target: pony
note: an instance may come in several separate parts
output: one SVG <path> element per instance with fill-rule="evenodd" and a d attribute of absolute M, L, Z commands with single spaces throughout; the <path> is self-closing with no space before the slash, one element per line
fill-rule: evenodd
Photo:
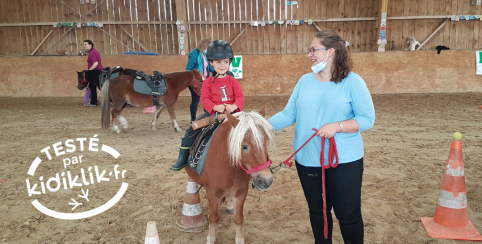
<path fill-rule="evenodd" d="M 236 244 L 240 244 L 244 243 L 244 238 L 242 232 L 242 226 L 244 221 L 243 208 L 248 192 L 250 179 L 252 179 L 252 186 L 261 191 L 268 190 L 271 186 L 273 182 L 273 175 L 270 168 L 271 162 L 268 155 L 268 150 L 269 146 L 273 145 L 273 127 L 265 118 L 265 107 L 259 112 L 239 112 L 232 115 L 227 112 L 227 119 L 218 127 L 217 131 L 213 136 L 211 144 L 208 150 L 204 170 L 201 176 L 189 167 L 185 167 L 185 171 L 194 182 L 205 187 L 209 204 L 209 230 L 206 243 L 211 244 L 215 243 L 215 233 L 216 225 L 219 220 L 219 207 L 223 199 L 226 199 L 228 213 L 234 213 L 234 221 L 236 228 L 236 233 L 235 240 Z"/>
<path fill-rule="evenodd" d="M 85 70 L 81 72 L 77 72 L 78 74 L 78 84 L 77 89 L 82 90 L 87 87 L 89 82 L 90 83 L 96 85 L 99 89 L 99 90 L 103 89 L 99 83 L 99 78 L 101 71 L 102 70 Z M 136 71 L 137 70 L 131 69 L 124 69 L 119 72 L 119 75 L 131 75 L 131 76 L 135 75 Z"/>
<path fill-rule="evenodd" d="M 112 130 L 119 134 L 121 131 L 117 125 L 119 121 L 124 128 L 128 128 L 128 124 L 125 118 L 119 114 L 128 103 L 135 107 L 150 107 L 154 105 L 153 96 L 137 93 L 134 89 L 134 76 L 121 75 L 111 80 L 106 80 L 102 88 L 102 109 L 101 124 L 103 129 L 110 129 L 110 110 L 111 104 L 109 98 L 112 102 Z M 174 105 L 178 99 L 180 92 L 188 87 L 192 87 L 200 96 L 201 89 L 204 78 L 201 72 L 194 68 L 192 71 L 186 71 L 164 74 L 168 88 L 167 93 L 163 96 L 158 97 L 159 103 L 156 109 L 152 123 L 152 130 L 156 132 L 156 126 L 157 120 L 163 109 L 167 108 L 175 131 L 180 132 L 184 131 L 177 125 L 176 116 L 174 110 Z"/>

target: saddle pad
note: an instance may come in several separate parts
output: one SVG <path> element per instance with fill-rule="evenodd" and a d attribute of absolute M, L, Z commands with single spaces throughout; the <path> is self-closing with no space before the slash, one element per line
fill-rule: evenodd
<path fill-rule="evenodd" d="M 162 96 L 166 94 L 168 89 L 166 80 L 163 74 L 160 74 L 156 75 L 147 75 L 144 77 L 138 75 L 134 76 L 134 90 L 139 93 L 147 95 L 158 96 Z"/>
<path fill-rule="evenodd" d="M 111 74 L 110 79 L 113 79 L 118 77 L 120 73 L 120 70 L 119 72 L 113 73 Z"/>
<path fill-rule="evenodd" d="M 219 126 L 213 131 L 211 136 L 202 140 L 197 152 L 196 152 L 195 156 L 197 163 L 198 164 L 193 164 L 193 159 L 191 155 L 189 155 L 188 160 L 188 164 L 191 169 L 195 171 L 201 176 L 203 172 L 206 160 L 207 154 L 209 150 L 210 144 L 215 134 L 220 126 Z"/>
<path fill-rule="evenodd" d="M 140 80 L 136 78 L 134 78 L 134 90 L 138 93 L 139 93 L 147 95 L 152 95 L 152 89 L 149 87 L 145 81 L 146 80 Z"/>

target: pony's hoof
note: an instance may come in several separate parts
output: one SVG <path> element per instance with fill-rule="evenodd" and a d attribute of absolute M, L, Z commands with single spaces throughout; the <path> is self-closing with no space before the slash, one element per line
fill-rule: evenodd
<path fill-rule="evenodd" d="M 153 126 L 152 129 L 153 132 L 156 132 L 157 130 L 157 128 Z"/>
<path fill-rule="evenodd" d="M 183 131 L 183 130 L 179 128 L 175 128 L 175 131 L 180 133 L 185 131 Z"/>
<path fill-rule="evenodd" d="M 234 212 L 234 208 L 231 209 L 227 208 L 226 211 L 226 213 L 231 214 L 235 213 Z"/>
<path fill-rule="evenodd" d="M 244 244 L 245 242 L 244 243 L 244 238 L 235 238 L 235 243 L 238 244 Z"/>
<path fill-rule="evenodd" d="M 215 237 L 213 237 L 211 238 L 208 234 L 207 239 L 207 244 L 214 244 L 215 242 Z"/>

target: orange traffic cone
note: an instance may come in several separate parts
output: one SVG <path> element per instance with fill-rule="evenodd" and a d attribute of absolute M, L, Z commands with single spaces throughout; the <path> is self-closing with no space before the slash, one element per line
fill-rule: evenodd
<path fill-rule="evenodd" d="M 175 222 L 177 226 L 181 231 L 188 232 L 201 232 L 206 228 L 207 224 L 206 220 L 202 214 L 202 210 L 200 202 L 200 198 L 198 193 L 196 193 L 198 190 L 198 186 L 193 180 L 189 178 L 182 212 L 183 216 Z"/>
<path fill-rule="evenodd" d="M 436 209 L 434 218 L 426 217 L 421 218 L 423 224 L 429 236 L 436 238 L 467 240 L 482 240 L 482 236 L 468 219 L 467 203 L 465 183 L 463 162 L 462 145 L 460 140 L 463 136 L 456 131 L 452 143 L 441 187 L 440 197 Z"/>

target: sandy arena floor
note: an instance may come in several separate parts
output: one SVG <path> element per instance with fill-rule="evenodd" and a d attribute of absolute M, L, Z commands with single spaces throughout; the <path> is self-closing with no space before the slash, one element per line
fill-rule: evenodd
<path fill-rule="evenodd" d="M 176 160 L 182 134 L 174 132 L 166 110 L 161 114 L 157 132 L 152 132 L 150 126 L 152 115 L 141 114 L 141 108 L 126 108 L 123 113 L 131 127 L 120 135 L 100 128 L 100 107 L 83 107 L 83 98 L 0 98 L 0 243 L 144 243 L 147 221 L 156 221 L 162 243 L 179 244 L 183 243 L 196 244 L 206 243 L 207 230 L 201 233 L 184 233 L 177 230 L 175 222 L 181 215 L 186 188 L 187 176 L 185 172 L 171 172 L 168 167 Z M 375 127 L 363 133 L 366 153 L 362 200 L 362 208 L 365 225 L 365 243 L 473 243 L 466 241 L 442 240 L 429 237 L 423 227 L 420 217 L 433 217 L 453 133 L 460 130 L 462 135 L 469 218 L 477 229 L 482 233 L 482 110 L 477 107 L 482 104 L 481 94 L 464 94 L 442 94 L 374 95 L 376 114 Z M 251 189 L 245 204 L 244 234 L 246 243 L 268 244 L 273 243 L 313 243 L 306 202 L 295 169 L 283 168 L 276 174 L 272 188 L 265 192 L 258 192 Z M 38 183 L 43 175 L 43 181 L 68 170 L 76 174 L 90 166 L 109 172 L 117 163 L 120 170 L 127 170 L 124 179 L 111 176 L 109 181 L 89 185 L 89 202 L 77 196 L 81 194 L 79 187 L 69 188 L 29 197 L 25 179 Z M 50 217 L 38 211 L 31 203 L 35 199 L 53 210 L 69 213 L 86 211 L 99 207 L 113 197 L 119 189 L 123 181 L 129 184 L 126 194 L 113 207 L 98 215 L 83 220 L 62 220 Z M 92 138 L 97 133 L 100 145 L 105 144 L 117 150 L 121 154 L 118 160 L 103 152 L 87 152 L 87 142 L 83 152 L 77 147 L 75 151 L 56 156 L 52 148 L 55 143 L 78 138 Z M 291 155 L 294 125 L 275 133 L 276 147 L 270 154 L 274 162 L 279 163 Z M 259 109 L 266 104 L 268 117 L 283 109 L 289 97 L 248 97 L 245 110 Z M 232 216 L 225 213 L 223 205 L 215 243 L 234 243 L 235 232 Z M 182 97 L 176 105 L 178 121 L 182 129 L 188 129 L 190 98 Z M 43 159 L 33 177 L 27 174 L 30 166 L 36 157 Z M 83 156 L 81 163 L 64 166 L 63 159 Z M 200 191 L 204 216 L 209 212 L 204 190 Z M 334 243 L 343 243 L 336 223 L 334 231 Z M 71 198 L 84 203 L 72 212 Z M 50 145 L 51 161 L 41 150 Z"/>

